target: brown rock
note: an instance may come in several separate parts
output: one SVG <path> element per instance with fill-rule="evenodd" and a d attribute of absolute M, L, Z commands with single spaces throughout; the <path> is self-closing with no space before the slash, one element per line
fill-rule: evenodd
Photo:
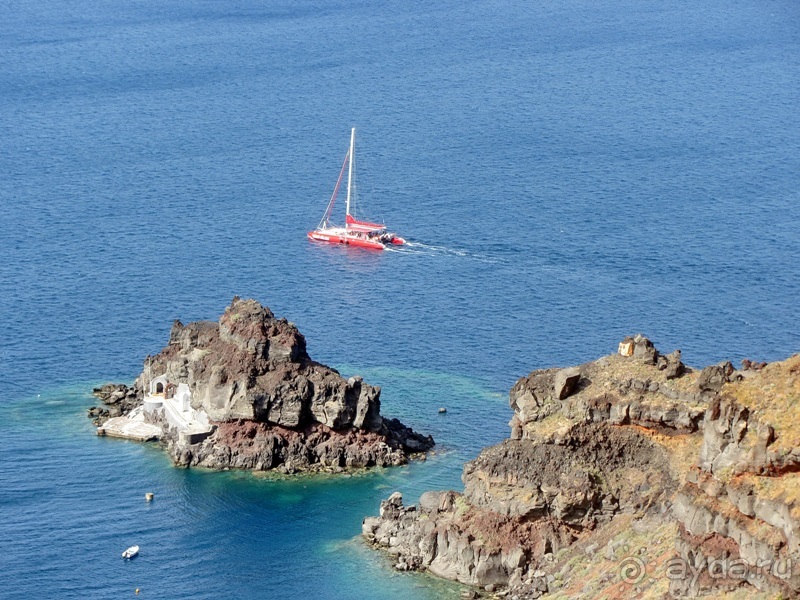
<path fill-rule="evenodd" d="M 655 364 L 659 355 L 652 342 L 647 338 L 640 334 L 637 334 L 633 339 L 634 344 L 633 357 L 634 358 L 645 364 Z"/>
<path fill-rule="evenodd" d="M 554 380 L 554 387 L 555 397 L 560 400 L 562 400 L 569 396 L 575 389 L 580 379 L 580 369 L 577 367 L 573 367 L 559 370 L 555 375 Z"/>
<path fill-rule="evenodd" d="M 710 365 L 702 369 L 697 381 L 697 385 L 700 390 L 706 392 L 719 392 L 726 381 L 727 383 L 727 376 L 724 368 L 718 365 Z"/>
<path fill-rule="evenodd" d="M 111 384 L 94 391 L 111 407 L 110 412 L 121 414 L 142 403 L 145 388 L 156 376 L 167 375 L 167 393 L 177 384 L 188 384 L 193 408 L 206 413 L 217 429 L 203 443 L 191 444 L 191 452 L 176 431 L 166 433 L 167 448 L 177 464 L 215 468 L 238 468 L 264 470 L 280 467 L 288 472 L 313 469 L 395 465 L 405 462 L 409 454 L 425 452 L 433 447 L 433 439 L 416 433 L 395 419 L 384 420 L 380 414 L 380 388 L 368 384 L 358 375 L 346 380 L 335 370 L 312 360 L 307 354 L 305 340 L 293 323 L 275 317 L 271 310 L 255 301 L 235 297 L 217 323 L 203 321 L 186 324 L 175 321 L 170 332 L 169 343 L 161 352 L 145 361 L 145 368 L 131 391 L 127 386 Z"/>
<path fill-rule="evenodd" d="M 396 562 L 485 589 L 508 587 L 500 593 L 521 600 L 538 598 L 549 592 L 582 597 L 663 595 L 662 582 L 647 578 L 621 588 L 619 566 L 632 557 L 649 567 L 668 555 L 688 569 L 688 577 L 669 577 L 670 596 L 692 597 L 736 591 L 746 596 L 800 598 L 800 536 L 800 505 L 797 492 L 800 458 L 797 429 L 800 392 L 800 355 L 742 376 L 727 361 L 698 372 L 684 367 L 680 351 L 661 356 L 647 339 L 631 337 L 633 360 L 627 357 L 628 349 L 580 367 L 580 385 L 566 392 L 557 369 L 535 371 L 515 384 L 510 393 L 512 438 L 482 451 L 463 471 L 464 492 L 430 492 L 422 495 L 419 508 L 382 504 L 382 518 L 365 524 L 365 537 L 401 558 Z"/>

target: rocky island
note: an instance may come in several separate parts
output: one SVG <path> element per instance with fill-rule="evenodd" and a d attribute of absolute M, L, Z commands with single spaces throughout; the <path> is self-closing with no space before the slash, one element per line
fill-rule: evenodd
<path fill-rule="evenodd" d="M 359 377 L 343 378 L 336 370 L 314 361 L 307 355 L 305 340 L 294 324 L 276 317 L 258 302 L 235 297 L 217 322 L 173 323 L 167 346 L 158 355 L 146 359 L 144 369 L 132 386 L 111 383 L 94 391 L 106 406 L 90 408 L 88 413 L 98 426 L 98 434 L 143 440 L 160 439 L 177 465 L 227 469 L 277 470 L 289 473 L 300 471 L 340 471 L 347 468 L 401 465 L 411 456 L 432 449 L 434 441 L 411 430 L 395 419 L 386 419 L 380 415 L 380 387 L 369 385 Z"/>
<path fill-rule="evenodd" d="M 470 596 L 486 593 L 514 599 L 553 598 L 649 598 L 715 596 L 746 598 L 800 598 L 800 354 L 773 364 L 744 362 L 738 371 L 729 361 L 697 370 L 684 366 L 679 350 L 662 356 L 648 339 L 638 336 L 624 339 L 616 353 L 574 368 L 536 370 L 516 383 L 509 394 L 513 414 L 510 439 L 484 450 L 463 469 L 464 492 L 432 491 L 423 494 L 417 505 L 406 506 L 398 491 L 381 503 L 379 516 L 364 519 L 362 533 L 369 542 L 390 552 L 398 570 L 427 570 L 436 575 L 476 587 Z"/>

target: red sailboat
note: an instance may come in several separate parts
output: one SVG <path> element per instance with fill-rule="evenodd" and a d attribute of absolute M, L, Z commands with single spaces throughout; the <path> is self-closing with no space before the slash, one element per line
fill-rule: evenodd
<path fill-rule="evenodd" d="M 322 219 L 316 229 L 307 233 L 308 238 L 314 241 L 356 246 L 371 249 L 382 250 L 389 245 L 401 245 L 405 243 L 404 239 L 391 232 L 387 231 L 385 225 L 357 219 L 351 212 L 351 194 L 354 188 L 354 155 L 355 127 L 351 132 L 350 147 L 343 164 L 332 195 Z M 332 224 L 331 218 L 335 202 L 346 167 L 348 172 L 345 223 L 343 227 Z"/>

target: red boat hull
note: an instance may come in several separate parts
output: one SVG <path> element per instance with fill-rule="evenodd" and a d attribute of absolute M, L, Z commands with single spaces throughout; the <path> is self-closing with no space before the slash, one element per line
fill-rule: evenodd
<path fill-rule="evenodd" d="M 330 234 L 318 231 L 310 231 L 307 235 L 310 240 L 319 242 L 346 245 L 360 247 L 373 250 L 384 250 L 385 246 L 379 242 L 351 236 L 342 236 L 334 234 Z"/>

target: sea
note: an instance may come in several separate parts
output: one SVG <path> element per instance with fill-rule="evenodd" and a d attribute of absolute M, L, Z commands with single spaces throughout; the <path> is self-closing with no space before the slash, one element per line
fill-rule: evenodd
<path fill-rule="evenodd" d="M 724 360 L 778 360 L 800 351 L 800 4 L 793 0 L 543 0 L 535 3 L 500 0 L 0 0 L 0 598 L 458 599 L 463 587 L 422 574 L 394 572 L 391 557 L 361 542 L 361 521 L 395 490 L 412 504 L 425 489 L 461 489 L 462 464 L 509 435 L 508 389 L 533 369 L 579 364 L 613 352 L 624 336 L 643 332 L 664 352 L 682 349 L 684 363 L 699 367 Z M 313 358 L 382 387 L 382 412 L 436 438 L 437 450 L 423 463 L 350 475 L 277 480 L 242 472 L 175 468 L 158 446 L 97 437 L 87 415 L 94 386 L 110 381 L 130 383 L 167 340 L 172 321 L 216 320 L 235 295 L 254 298 L 300 327 Z M 410 243 L 380 253 L 311 243 L 305 236 L 321 219 L 346 153 L 351 127 L 356 127 L 358 208 L 367 219 L 383 220 Z M 136 543 L 140 557 L 126 563 L 119 555 Z"/>

